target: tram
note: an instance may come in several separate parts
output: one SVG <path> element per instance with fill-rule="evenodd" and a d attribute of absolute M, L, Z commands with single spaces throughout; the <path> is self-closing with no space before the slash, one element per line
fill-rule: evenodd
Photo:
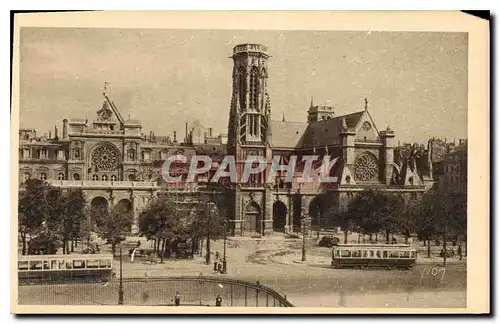
<path fill-rule="evenodd" d="M 29 281 L 40 281 L 44 282 L 55 281 L 80 280 L 87 281 L 108 281 L 113 276 L 113 256 L 110 254 L 84 254 L 82 255 L 26 255 L 18 257 L 18 278 L 20 282 Z"/>
<path fill-rule="evenodd" d="M 398 268 L 409 269 L 416 265 L 417 251 L 409 245 L 399 244 L 340 244 L 332 248 L 332 259 L 331 266 L 335 268 L 384 268 L 393 269 Z"/>

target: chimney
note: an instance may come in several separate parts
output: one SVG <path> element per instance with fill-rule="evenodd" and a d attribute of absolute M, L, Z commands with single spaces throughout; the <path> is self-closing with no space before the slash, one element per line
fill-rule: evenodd
<path fill-rule="evenodd" d="M 67 139 L 68 137 L 68 121 L 69 120 L 65 119 L 63 121 L 63 139 Z"/>
<path fill-rule="evenodd" d="M 187 143 L 188 141 L 188 124 L 186 121 L 185 126 L 185 137 Z"/>
<path fill-rule="evenodd" d="M 212 137 L 213 135 L 213 129 L 211 126 L 209 129 L 209 137 Z"/>
<path fill-rule="evenodd" d="M 49 130 L 48 135 L 48 139 L 51 139 L 52 132 Z"/>
<path fill-rule="evenodd" d="M 54 128 L 54 137 L 57 141 L 58 139 L 58 129 L 56 125 Z"/>
<path fill-rule="evenodd" d="M 174 131 L 174 135 L 173 140 L 174 143 L 177 143 L 177 138 L 176 133 L 178 132 Z"/>

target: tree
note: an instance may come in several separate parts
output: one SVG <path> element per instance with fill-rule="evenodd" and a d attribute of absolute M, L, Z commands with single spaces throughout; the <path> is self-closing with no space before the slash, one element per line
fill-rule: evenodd
<path fill-rule="evenodd" d="M 18 207 L 18 227 L 22 242 L 22 254 L 25 255 L 27 251 L 28 236 L 31 237 L 41 230 L 46 216 L 46 206 L 45 195 L 47 188 L 46 183 L 37 179 L 31 179 L 26 182 L 23 189 L 20 192 Z"/>
<path fill-rule="evenodd" d="M 65 250 L 67 254 L 69 249 L 68 242 L 72 239 L 71 250 L 72 253 L 74 248 L 73 244 L 73 240 L 77 239 L 81 237 L 82 223 L 88 221 L 88 216 L 86 212 L 86 201 L 82 189 L 74 189 L 68 191 L 65 198 L 66 206 L 66 212 L 63 219 L 62 223 L 63 231 L 63 254 Z"/>
<path fill-rule="evenodd" d="M 144 235 L 148 240 L 155 239 L 155 249 L 159 252 L 162 264 L 166 247 L 173 241 L 180 238 L 184 238 L 190 231 L 189 227 L 191 225 L 186 217 L 179 212 L 174 200 L 167 196 L 156 198 L 139 216 L 139 229 L 140 235 Z"/>
<path fill-rule="evenodd" d="M 206 252 L 207 250 L 206 259 L 206 263 L 210 264 L 210 244 L 211 240 L 216 240 L 222 238 L 224 234 L 224 218 L 214 201 L 201 201 L 194 209 L 191 214 L 192 231 L 192 236 L 196 241 L 200 238 L 206 238 L 207 243 Z"/>
<path fill-rule="evenodd" d="M 427 192 L 422 199 L 421 207 L 417 223 L 420 234 L 426 238 L 428 242 L 428 257 L 430 257 L 430 240 L 438 235 L 442 235 L 443 243 L 443 252 L 446 252 L 446 242 L 451 234 L 455 237 L 461 234 L 466 234 L 466 227 L 467 221 L 466 217 L 467 203 L 465 194 L 448 189 L 444 189 L 438 190 L 434 189 Z"/>
<path fill-rule="evenodd" d="M 115 255 L 116 249 L 116 245 L 125 239 L 123 234 L 128 231 L 132 225 L 133 221 L 133 215 L 130 211 L 126 210 L 122 206 L 118 205 L 110 212 L 102 209 L 100 213 L 93 215 L 100 217 L 95 219 L 96 225 L 96 231 L 99 236 L 104 239 L 111 244 L 112 250 L 112 254 Z"/>

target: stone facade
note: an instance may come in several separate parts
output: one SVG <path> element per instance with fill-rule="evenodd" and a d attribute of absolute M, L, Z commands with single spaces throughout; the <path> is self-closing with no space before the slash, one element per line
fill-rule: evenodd
<path fill-rule="evenodd" d="M 232 97 L 230 101 L 228 135 L 215 136 L 210 128 L 205 128 L 196 122 L 189 132 L 187 123 L 184 141 L 178 142 L 175 132 L 173 138 L 143 134 L 141 122 L 134 120 L 124 120 L 108 94 L 104 91 L 104 101 L 92 123 L 82 119 L 64 120 L 62 135 L 55 129 L 54 136 L 37 137 L 35 130 L 20 129 L 19 158 L 20 181 L 35 177 L 64 188 L 80 187 L 86 193 L 89 204 L 98 201 L 105 203 L 111 208 L 118 203 L 126 203 L 136 216 L 161 191 L 173 193 L 181 209 L 188 211 L 206 197 L 215 202 L 221 213 L 231 220 L 232 235 L 269 235 L 275 231 L 284 232 L 301 231 L 305 216 L 309 215 L 313 226 L 327 226 L 334 223 L 329 212 L 344 208 L 357 192 L 370 188 L 410 195 L 422 194 L 426 189 L 426 181 L 417 170 L 410 156 L 400 155 L 395 148 L 395 134 L 389 127 L 380 131 L 370 115 L 368 100 L 351 114 L 336 116 L 334 107 L 317 106 L 311 101 L 307 121 L 302 123 L 271 120 L 271 95 L 268 91 L 269 56 L 265 46 L 257 44 L 241 44 L 233 48 Z M 246 182 L 239 178 L 234 184 L 223 178 L 216 186 L 209 183 L 219 164 L 227 154 L 235 156 L 238 175 L 242 174 L 243 166 L 248 156 L 261 156 L 270 164 L 275 156 L 279 156 L 280 164 L 288 164 L 292 155 L 298 156 L 298 162 L 292 175 L 293 183 L 286 183 L 286 171 L 279 172 L 272 181 L 267 181 L 268 171 L 251 177 Z M 182 154 L 188 157 L 188 162 L 175 164 L 173 172 L 185 178 L 190 157 L 194 155 L 209 155 L 214 162 L 208 173 L 197 175 L 195 183 L 165 183 L 161 173 L 163 163 L 169 156 Z M 325 155 L 338 160 L 329 171 L 329 175 L 337 177 L 337 183 L 321 183 L 319 165 L 313 164 L 313 182 L 303 182 L 301 177 L 304 164 L 300 163 L 302 155 L 317 155 L 320 162 Z"/>

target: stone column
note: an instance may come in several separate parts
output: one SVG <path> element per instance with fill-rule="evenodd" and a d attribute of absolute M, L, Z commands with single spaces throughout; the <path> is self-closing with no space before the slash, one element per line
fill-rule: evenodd
<path fill-rule="evenodd" d="M 139 214 L 137 206 L 137 194 L 133 192 L 132 192 L 130 196 L 131 207 L 133 215 L 133 221 L 132 225 L 131 230 L 133 234 L 137 234 L 139 230 L 138 225 L 138 220 Z"/>
<path fill-rule="evenodd" d="M 264 211 L 262 228 L 264 229 L 263 234 L 265 235 L 272 234 L 273 232 L 273 197 L 272 190 L 269 185 L 265 187 L 264 197 L 264 201 L 263 208 L 264 206 Z"/>
<path fill-rule="evenodd" d="M 239 188 L 235 188 L 233 199 L 234 203 L 234 235 L 238 236 L 242 234 L 242 213 L 241 209 L 244 207 L 242 205 L 243 203 L 241 195 L 241 191 Z"/>

